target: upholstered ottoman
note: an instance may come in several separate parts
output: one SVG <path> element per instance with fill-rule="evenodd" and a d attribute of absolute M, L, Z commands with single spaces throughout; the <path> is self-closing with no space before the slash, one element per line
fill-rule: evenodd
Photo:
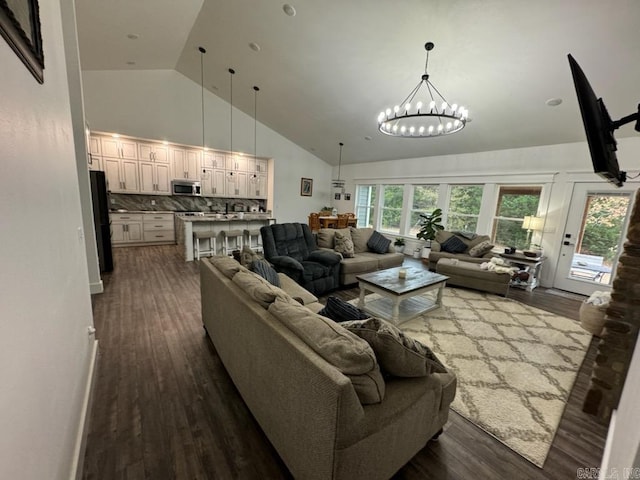
<path fill-rule="evenodd" d="M 507 273 L 497 273 L 493 271 L 485 270 L 481 269 L 479 264 L 468 262 L 464 262 L 457 259 L 441 258 L 436 265 L 436 272 L 440 274 L 448 276 L 447 285 L 465 287 L 506 296 L 511 279 L 511 275 Z"/>

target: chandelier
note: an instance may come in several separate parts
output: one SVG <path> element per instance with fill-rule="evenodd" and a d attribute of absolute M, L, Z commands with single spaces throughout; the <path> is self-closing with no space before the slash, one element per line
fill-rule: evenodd
<path fill-rule="evenodd" d="M 257 165 L 257 94 L 259 90 L 260 90 L 258 86 L 253 86 L 254 94 L 254 165 Z M 256 172 L 249 176 L 249 182 L 253 184 L 257 183 L 258 178 Z"/>
<path fill-rule="evenodd" d="M 459 131 L 465 126 L 468 116 L 468 110 L 464 107 L 449 103 L 431 82 L 427 70 L 429 53 L 434 47 L 434 42 L 426 42 L 425 47 L 427 54 L 424 73 L 418 84 L 400 104 L 391 108 L 387 108 L 378 115 L 378 130 L 386 135 L 405 138 L 420 138 L 435 137 L 454 133 Z M 428 93 L 421 101 L 417 95 L 423 85 Z"/>

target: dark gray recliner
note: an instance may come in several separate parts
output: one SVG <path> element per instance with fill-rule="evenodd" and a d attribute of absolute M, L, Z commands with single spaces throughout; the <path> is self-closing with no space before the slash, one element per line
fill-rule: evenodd
<path fill-rule="evenodd" d="M 286 274 L 307 290 L 315 295 L 321 295 L 339 286 L 339 277 L 341 256 L 334 252 L 319 249 L 308 225 L 297 223 L 283 223 L 261 227 L 262 241 L 265 259 L 271 263 L 277 271 Z"/>

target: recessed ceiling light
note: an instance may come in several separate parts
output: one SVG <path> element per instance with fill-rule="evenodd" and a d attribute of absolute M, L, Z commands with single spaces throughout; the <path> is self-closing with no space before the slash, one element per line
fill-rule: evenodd
<path fill-rule="evenodd" d="M 284 4 L 282 8 L 286 15 L 292 17 L 296 15 L 296 11 L 294 7 L 292 5 L 288 4 Z"/>
<path fill-rule="evenodd" d="M 135 40 L 139 38 L 139 35 L 134 33 L 129 33 L 128 35 L 127 33 L 127 38 L 132 39 L 130 40 Z"/>
<path fill-rule="evenodd" d="M 127 61 L 126 64 L 129 65 L 134 65 L 137 63 L 134 61 Z"/>
<path fill-rule="evenodd" d="M 559 105 L 564 101 L 560 98 L 551 98 L 545 101 L 546 105 L 549 106 L 554 107 Z"/>
<path fill-rule="evenodd" d="M 250 48 L 254 51 L 259 52 L 261 49 L 260 45 L 254 42 L 250 42 L 249 45 Z"/>
<path fill-rule="evenodd" d="M 365 140 L 372 140 L 372 137 L 370 136 L 365 136 L 365 138 L 364 136 Z"/>

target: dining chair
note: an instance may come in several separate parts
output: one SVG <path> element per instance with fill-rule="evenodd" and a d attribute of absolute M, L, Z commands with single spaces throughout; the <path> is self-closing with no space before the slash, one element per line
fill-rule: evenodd
<path fill-rule="evenodd" d="M 347 228 L 349 225 L 349 220 L 350 218 L 348 214 L 338 214 L 337 217 L 337 221 L 336 228 L 340 229 L 343 228 Z"/>
<path fill-rule="evenodd" d="M 308 223 L 311 231 L 313 232 L 317 232 L 320 230 L 321 226 L 319 217 L 319 213 L 315 212 L 314 213 L 310 213 L 309 216 Z"/>

